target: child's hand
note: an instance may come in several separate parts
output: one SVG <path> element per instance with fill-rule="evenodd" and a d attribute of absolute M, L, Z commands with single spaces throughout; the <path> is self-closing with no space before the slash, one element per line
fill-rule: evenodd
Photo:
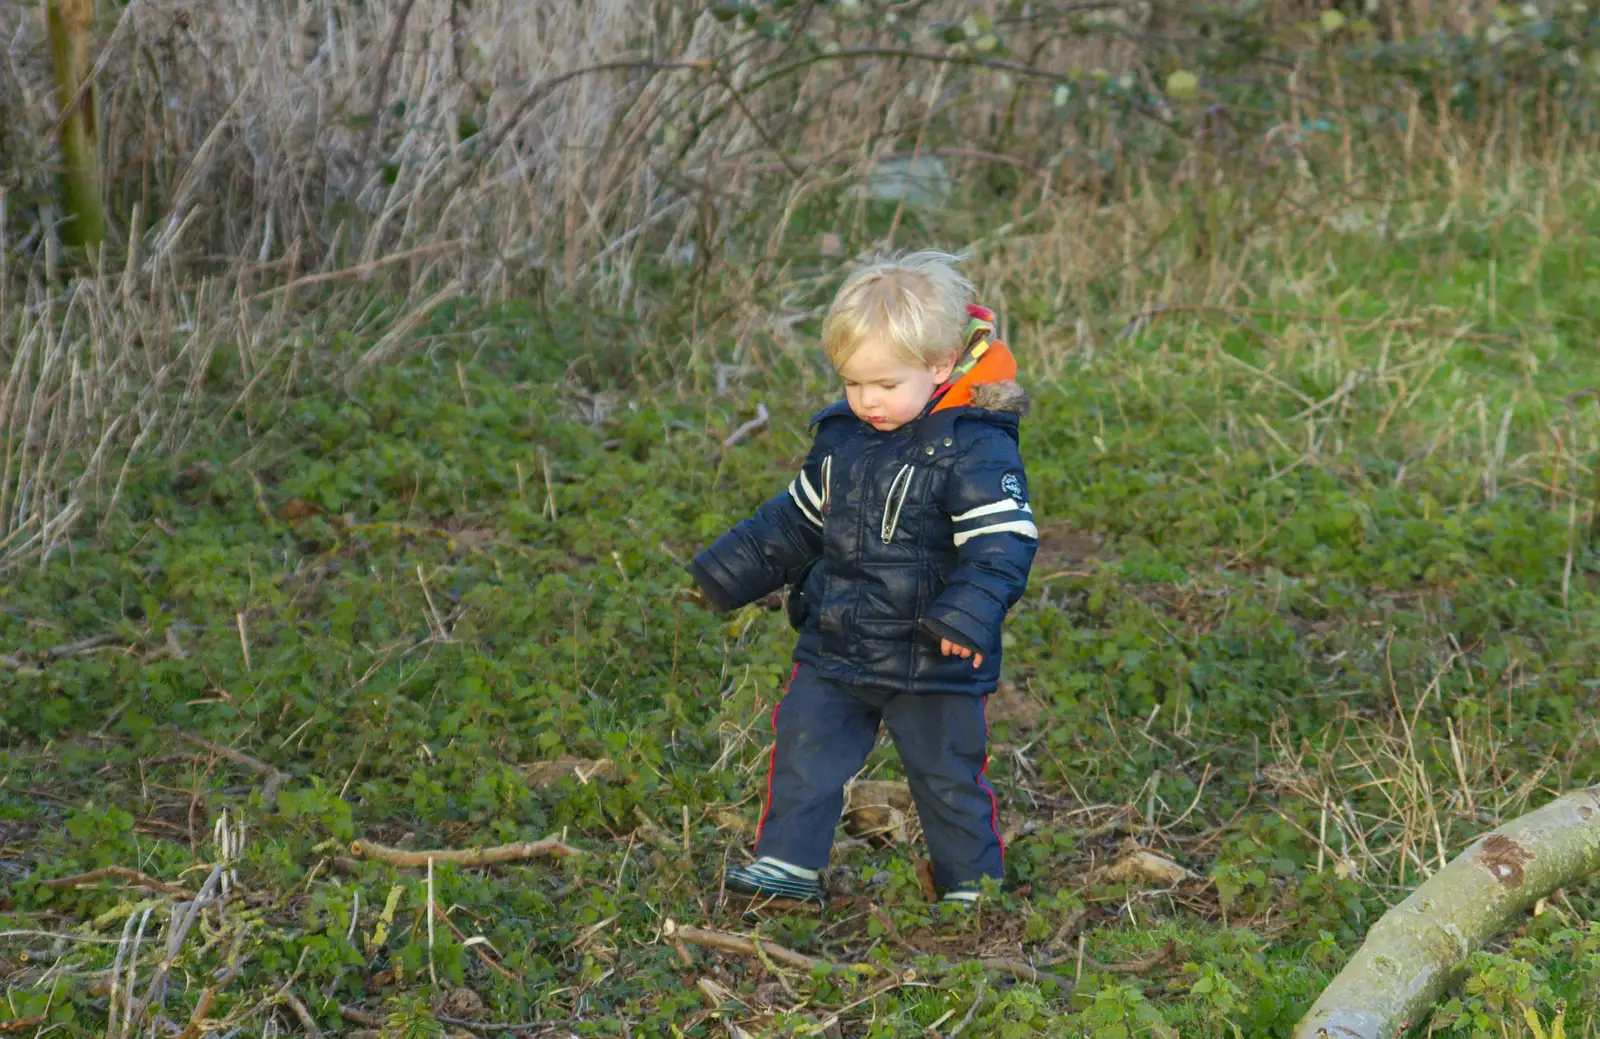
<path fill-rule="evenodd" d="M 941 639 L 941 653 L 946 656 L 954 655 L 966 658 L 972 658 L 974 669 L 980 668 L 984 659 L 982 653 L 976 653 L 972 650 L 948 639 Z"/>

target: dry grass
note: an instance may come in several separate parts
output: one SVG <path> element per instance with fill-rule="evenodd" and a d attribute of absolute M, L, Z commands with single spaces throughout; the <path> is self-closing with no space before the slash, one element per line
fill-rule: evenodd
<path fill-rule="evenodd" d="M 1317 285 L 1280 282 L 1349 228 L 1429 223 L 1438 215 L 1406 197 L 1445 198 L 1447 215 L 1496 184 L 1543 178 L 1533 194 L 1545 228 L 1559 227 L 1567 190 L 1588 175 L 1570 156 L 1590 149 L 1545 103 L 1538 133 L 1520 131 L 1506 108 L 1468 125 L 1410 100 L 1403 136 L 1364 129 L 1355 90 L 1312 60 L 1291 72 L 1265 63 L 1255 72 L 1280 86 L 1281 112 L 1257 134 L 1219 110 L 1201 117 L 1159 99 L 1161 73 L 1200 44 L 1194 10 L 1069 3 L 1016 15 L 1008 5 L 916 4 L 893 26 L 797 6 L 779 19 L 789 38 L 769 38 L 689 4 L 594 0 L 562 5 L 448 1 L 189 4 L 152 0 L 123 7 L 97 57 L 107 200 L 116 243 L 99 271 L 70 271 L 58 245 L 47 136 L 54 123 L 40 8 L 17 4 L 0 11 L 0 143 L 11 160 L 0 168 L 0 358 L 9 373 L 1 409 L 0 565 L 51 553 L 86 515 L 101 523 L 115 511 L 121 474 L 140 457 L 175 448 L 214 368 L 234 373 L 219 386 L 247 418 L 262 397 L 287 392 L 306 366 L 342 365 L 355 375 L 413 346 L 419 325 L 443 301 L 557 293 L 673 327 L 682 344 L 644 335 L 636 366 L 654 383 L 701 381 L 707 359 L 747 365 L 796 347 L 795 324 L 815 314 L 843 254 L 923 236 L 972 251 L 974 280 L 1047 377 L 1111 347 L 1165 305 L 1239 307 L 1317 294 Z M 1283 364 L 1389 388 L 1403 416 L 1414 370 L 1446 362 L 1454 341 L 1416 332 L 1451 318 L 1396 306 L 1394 362 L 1351 359 L 1338 326 Z M 887 164 L 932 156 L 946 166 L 958 204 L 933 210 L 899 202 L 886 233 L 861 189 Z M 1331 442 L 1346 395 L 1307 404 L 1307 433 L 1264 429 L 1244 433 L 1312 459 Z M 1490 490 L 1538 470 L 1549 444 L 1529 455 L 1493 436 L 1479 458 Z M 987 17 L 1012 51 L 945 42 L 939 25 Z M 1153 100 L 1116 112 L 1084 89 L 1098 77 L 1149 88 Z M 359 358 L 329 358 L 326 330 L 344 327 L 369 344 Z M 1333 133 L 1301 141 L 1294 129 L 1305 119 L 1329 119 Z M 1442 450 L 1471 435 L 1470 416 L 1457 416 Z M 378 293 L 403 302 L 376 319 L 366 305 Z"/>
<path fill-rule="evenodd" d="M 373 5 L 332 3 L 134 4 L 110 39 L 101 76 L 109 207 L 125 234 L 152 232 L 157 249 L 173 248 L 196 270 L 232 270 L 246 263 L 259 283 L 365 263 L 424 244 L 434 250 L 395 272 L 407 278 L 458 277 L 479 292 L 501 290 L 537 269 L 569 286 L 585 281 L 624 301 L 633 299 L 632 275 L 641 254 L 697 239 L 709 249 L 789 176 L 810 181 L 802 193 L 866 160 L 911 148 L 932 108 L 958 107 L 968 119 L 990 121 L 1021 96 L 1004 75 L 951 75 L 940 60 L 819 60 L 799 45 L 767 41 L 719 22 L 694 5 L 643 5 L 601 0 L 565 5 L 444 0 Z M 39 12 L 19 4 L 0 23 L 8 40 L 8 120 L 17 161 L 7 188 L 33 205 L 45 200 L 47 156 L 38 148 L 53 120 Z M 1128 64 L 1131 44 L 1093 41 L 1043 43 L 1030 57 L 1037 68 Z M 893 33 L 845 26 L 826 35 L 852 48 L 890 47 Z M 1048 100 L 1023 98 L 1018 128 L 1036 123 Z M 934 81 L 944 88 L 933 106 L 924 97 Z M 900 49 L 943 55 L 919 41 Z"/>

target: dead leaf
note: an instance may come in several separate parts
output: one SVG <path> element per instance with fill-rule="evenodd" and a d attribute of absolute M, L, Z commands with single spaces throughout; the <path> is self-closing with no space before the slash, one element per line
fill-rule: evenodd
<path fill-rule="evenodd" d="M 908 785 L 899 781 L 857 780 L 847 788 L 843 825 L 847 833 L 856 838 L 874 838 L 887 843 L 906 843 L 913 839 L 913 829 L 917 824 L 915 806 Z"/>
<path fill-rule="evenodd" d="M 589 759 L 564 756 L 549 760 L 524 764 L 519 766 L 526 776 L 529 787 L 536 790 L 543 790 L 552 786 L 561 779 L 571 777 L 581 784 L 595 781 L 614 781 L 619 777 L 616 763 L 609 759 Z"/>
<path fill-rule="evenodd" d="M 325 512 L 322 508 L 297 497 L 289 500 L 280 509 L 279 514 L 281 518 L 291 523 L 295 523 Z"/>
<path fill-rule="evenodd" d="M 183 469 L 174 481 L 174 489 L 180 492 L 187 492 L 210 480 L 214 475 L 214 469 L 208 462 L 202 461 Z"/>
<path fill-rule="evenodd" d="M 1117 859 L 1097 872 L 1099 876 L 1095 878 L 1117 883 L 1124 882 L 1138 882 L 1168 886 L 1173 886 L 1186 880 L 1197 879 L 1197 875 L 1170 859 L 1129 842 L 1125 842 Z"/>
<path fill-rule="evenodd" d="M 744 814 L 731 807 L 721 807 L 712 811 L 711 818 L 723 832 L 742 837 L 750 837 L 754 835 L 756 828 Z"/>
<path fill-rule="evenodd" d="M 473 990 L 466 987 L 458 987 L 447 990 L 439 1000 L 438 1012 L 444 1016 L 461 1019 L 471 1019 L 482 1015 L 485 1009 L 484 1000 Z"/>
<path fill-rule="evenodd" d="M 994 722 L 1010 722 L 1018 729 L 1025 731 L 1035 728 L 1048 714 L 1048 707 L 1034 695 L 1011 682 L 1002 680 L 995 693 L 990 696 L 987 706 L 988 718 Z"/>

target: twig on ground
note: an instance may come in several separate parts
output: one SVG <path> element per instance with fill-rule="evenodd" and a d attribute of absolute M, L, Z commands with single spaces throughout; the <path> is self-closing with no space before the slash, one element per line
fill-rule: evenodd
<path fill-rule="evenodd" d="M 956 1039 L 972 1022 L 985 997 L 987 988 L 987 979 L 979 981 L 978 989 L 971 1005 L 960 1023 L 950 1032 L 949 1039 Z"/>
<path fill-rule="evenodd" d="M 383 1029 L 385 1022 L 380 1016 L 343 1004 L 339 1004 L 338 1009 L 340 1017 L 347 1021 L 370 1028 Z"/>
<path fill-rule="evenodd" d="M 1089 912 L 1086 908 L 1080 907 L 1071 911 L 1046 944 L 1045 950 L 1052 953 L 1066 944 L 1076 933 Z"/>
<path fill-rule="evenodd" d="M 777 963 L 808 972 L 819 966 L 832 971 L 842 971 L 845 967 L 825 960 L 810 957 L 774 943 L 757 940 L 725 932 L 678 925 L 674 920 L 665 921 L 662 934 L 670 941 L 676 940 L 759 959 L 764 955 Z"/>
<path fill-rule="evenodd" d="M 1118 974 L 1134 974 L 1141 975 L 1161 965 L 1176 961 L 1177 953 L 1175 942 L 1170 938 L 1162 949 L 1146 957 L 1124 963 L 1105 964 L 1086 957 L 1084 961 L 1086 965 L 1099 972 Z"/>
<path fill-rule="evenodd" d="M 1053 982 L 1064 991 L 1071 991 L 1074 987 L 1073 981 L 1053 974 L 1042 971 L 1021 960 L 1005 957 L 988 957 L 979 959 L 979 963 L 987 970 L 1011 974 L 1025 981 L 1036 984 L 1045 981 Z"/>
<path fill-rule="evenodd" d="M 95 636 L 58 646 L 45 651 L 44 655 L 54 660 L 58 660 L 88 652 L 108 645 L 118 641 L 118 635 L 108 633 Z"/>
<path fill-rule="evenodd" d="M 307 1035 L 314 1039 L 321 1039 L 321 1033 L 314 1018 L 305 1005 L 286 984 L 283 990 L 282 995 L 285 1001 L 306 1030 Z"/>
<path fill-rule="evenodd" d="M 135 1035 L 150 1007 L 160 1004 L 165 997 L 167 981 L 185 939 L 204 909 L 213 901 L 224 872 L 223 865 L 214 865 L 198 894 L 190 901 L 173 905 L 166 949 L 147 991 L 146 997 L 135 1012 L 130 1005 L 129 1028 Z"/>
<path fill-rule="evenodd" d="M 669 942 L 687 942 L 722 951 L 774 962 L 808 972 L 818 967 L 826 968 L 830 972 L 843 972 L 850 966 L 808 956 L 774 943 L 725 932 L 684 926 L 668 919 L 663 926 L 662 935 Z M 1066 992 L 1074 987 L 1073 981 L 1040 970 L 1021 960 L 1002 957 L 986 957 L 977 961 L 985 970 L 1011 974 L 1029 983 L 1052 982 Z M 954 970 L 961 961 L 931 967 L 926 973 L 934 976 Z"/>
<path fill-rule="evenodd" d="M 114 865 L 75 875 L 43 881 L 40 886 L 54 890 L 69 889 L 87 885 L 109 877 L 119 878 L 134 886 L 146 888 L 185 899 L 195 899 L 195 893 L 181 886 L 167 883 L 127 867 Z"/>
<path fill-rule="evenodd" d="M 906 939 L 900 934 L 886 911 L 875 903 L 870 910 L 872 914 L 884 928 L 893 943 L 909 954 L 917 957 L 926 956 L 925 952 Z"/>
<path fill-rule="evenodd" d="M 465 1018 L 437 1015 L 436 1018 L 439 1022 L 479 1033 L 489 1034 L 507 1031 L 521 1033 L 557 1028 L 570 1028 L 582 1023 L 577 1019 L 554 1019 L 539 1021 L 515 1022 L 482 1022 Z"/>
<path fill-rule="evenodd" d="M 480 938 L 475 941 L 467 937 L 453 922 L 441 907 L 434 903 L 432 908 L 437 918 L 449 928 L 459 943 L 464 947 L 471 946 L 482 963 L 503 977 L 520 983 L 524 980 L 521 975 L 510 970 L 489 956 L 482 947 L 488 940 Z"/>
<path fill-rule="evenodd" d="M 663 827 L 638 805 L 634 805 L 633 814 L 638 824 L 636 833 L 646 843 L 654 847 L 668 857 L 687 869 L 690 864 L 690 857 Z"/>
<path fill-rule="evenodd" d="M 355 858 L 404 867 L 425 867 L 429 859 L 439 862 L 449 862 L 467 866 L 481 866 L 550 856 L 561 858 L 582 854 L 579 850 L 553 838 L 538 841 L 520 842 L 485 848 L 428 850 L 415 851 L 393 848 L 362 840 L 352 842 L 350 850 Z"/>
<path fill-rule="evenodd" d="M 770 412 L 764 403 L 758 402 L 756 416 L 737 427 L 730 435 L 721 442 L 721 449 L 725 451 L 766 427 L 770 419 Z"/>
<path fill-rule="evenodd" d="M 215 1000 L 218 991 L 217 987 L 209 985 L 203 989 L 195 1008 L 186 1027 L 178 1034 L 177 1039 L 198 1039 L 204 1031 L 209 1031 L 205 1027 L 205 1018 Z"/>
<path fill-rule="evenodd" d="M 266 777 L 261 790 L 263 800 L 269 804 L 274 801 L 278 790 L 292 778 L 289 774 L 240 750 L 174 729 L 179 738 L 186 743 L 209 751 L 215 755 Z"/>
<path fill-rule="evenodd" d="M 43 674 L 41 670 L 25 663 L 15 656 L 0 653 L 0 667 L 8 668 L 26 676 L 36 676 Z"/>

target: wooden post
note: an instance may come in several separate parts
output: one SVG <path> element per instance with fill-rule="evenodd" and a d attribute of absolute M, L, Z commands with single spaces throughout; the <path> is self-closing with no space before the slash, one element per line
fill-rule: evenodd
<path fill-rule="evenodd" d="M 45 0 L 49 42 L 54 66 L 58 112 L 64 112 L 77 99 L 78 103 L 63 124 L 59 140 L 60 156 L 59 189 L 65 217 L 63 238 L 70 245 L 95 249 L 105 240 L 105 223 L 95 98 L 92 85 L 79 100 L 78 93 L 90 71 L 88 44 L 93 18 L 93 0 Z"/>

